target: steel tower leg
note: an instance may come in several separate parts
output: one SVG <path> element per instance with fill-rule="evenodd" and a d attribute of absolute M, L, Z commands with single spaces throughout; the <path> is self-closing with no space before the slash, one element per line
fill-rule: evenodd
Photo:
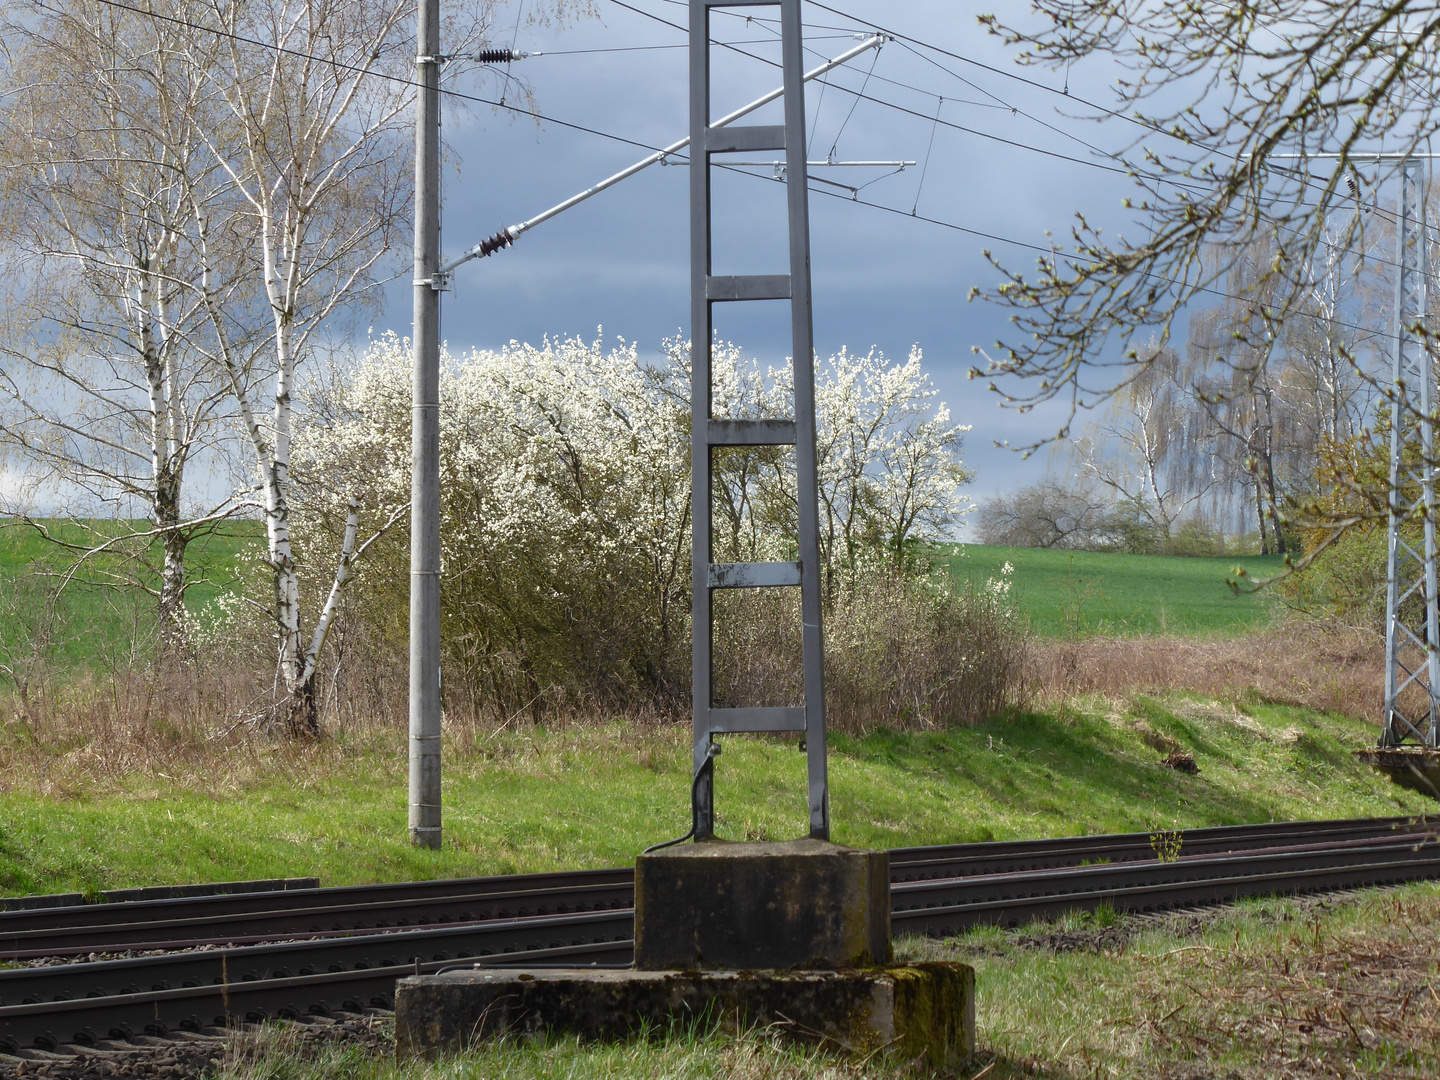
<path fill-rule="evenodd" d="M 690 0 L 690 169 L 692 317 L 692 562 L 694 768 L 693 822 L 697 840 L 714 835 L 713 737 L 721 733 L 802 731 L 806 742 L 810 836 L 828 840 L 829 820 L 824 701 L 812 321 L 801 9 L 801 0 Z M 801 589 L 804 702 L 803 707 L 715 708 L 713 700 L 713 589 L 787 586 Z M 712 455 L 717 446 L 794 445 L 798 475 L 798 558 L 797 562 L 718 564 L 712 560 Z M 793 420 L 743 420 L 712 416 L 711 353 L 714 303 L 789 299 L 790 303 L 795 396 Z M 774 275 L 713 276 L 711 252 L 711 155 L 725 152 L 785 151 L 790 273 Z M 763 6 L 780 8 L 785 124 L 713 127 L 710 121 L 709 9 Z"/>
<path fill-rule="evenodd" d="M 1434 371 L 1428 343 L 1416 328 L 1426 320 L 1428 277 L 1423 162 L 1409 157 L 1401 164 L 1401 193 L 1397 223 L 1395 324 L 1386 608 L 1386 670 L 1383 745 L 1394 747 L 1413 739 L 1433 749 L 1437 746 L 1437 708 L 1440 704 L 1440 615 L 1437 611 L 1437 560 L 1435 520 Z M 1413 532 L 1418 519 L 1422 536 L 1407 539 L 1401 531 Z"/>

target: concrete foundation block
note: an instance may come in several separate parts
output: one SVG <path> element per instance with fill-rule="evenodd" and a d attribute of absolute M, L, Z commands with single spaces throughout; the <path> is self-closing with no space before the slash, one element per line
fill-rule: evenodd
<path fill-rule="evenodd" d="M 916 963 L 864 970 L 767 972 L 761 971 L 701 972 L 577 969 L 468 969 L 398 980 L 396 1000 L 396 1048 L 400 1059 L 461 1052 L 481 1040 L 501 1036 L 540 1037 L 556 1032 L 600 1040 L 625 1039 L 641 1034 L 659 1035 L 679 1025 L 717 1026 L 733 1032 L 761 1027 L 857 1056 L 888 1048 L 908 1059 L 924 1058 L 933 1068 L 955 1067 L 975 1050 L 974 969 L 959 963 Z"/>
<path fill-rule="evenodd" d="M 781 843 L 743 843 L 714 840 L 678 846 L 638 857 L 635 870 L 636 968 L 650 970 L 842 969 L 887 963 L 890 957 L 889 853 L 854 849 L 816 840 L 806 839 Z"/>
<path fill-rule="evenodd" d="M 1436 799 L 1440 799 L 1440 751 L 1418 746 L 1407 746 L 1394 748 L 1378 748 L 1356 751 L 1353 756 L 1360 762 L 1369 765 L 1387 774 L 1398 784 Z"/>

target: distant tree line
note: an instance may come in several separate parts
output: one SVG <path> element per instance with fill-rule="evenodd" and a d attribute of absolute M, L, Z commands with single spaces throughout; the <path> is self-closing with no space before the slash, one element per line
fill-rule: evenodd
<path fill-rule="evenodd" d="M 1349 246 L 1338 230 L 1291 276 L 1307 284 L 1297 297 L 1280 295 L 1270 269 L 1291 256 L 1274 236 L 1210 254 L 1226 266 L 1222 301 L 1190 312 L 1187 340 L 1180 349 L 1154 339 L 1121 369 L 1116 385 L 1080 426 L 1053 445 L 1051 474 L 1026 488 L 993 496 L 981 504 L 977 531 L 983 543 L 1173 554 L 1296 554 L 1322 537 L 1307 528 L 1338 460 L 1387 452 L 1375 432 L 1386 416 L 1384 396 L 1377 389 L 1389 367 L 1390 264 Z M 1375 227 L 1371 244 L 1382 244 L 1385 230 Z"/>

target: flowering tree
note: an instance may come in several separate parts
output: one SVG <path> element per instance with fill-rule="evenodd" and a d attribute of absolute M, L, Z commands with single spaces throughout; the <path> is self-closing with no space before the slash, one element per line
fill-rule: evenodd
<path fill-rule="evenodd" d="M 499 704 L 538 708 L 541 686 L 577 682 L 567 670 L 572 657 L 587 657 L 580 683 L 616 692 L 636 682 L 664 691 L 674 652 L 683 652 L 688 555 L 688 465 L 684 411 L 677 403 L 673 372 L 651 370 L 640 363 L 633 346 L 571 340 L 442 357 L 441 410 L 442 539 L 447 666 L 458 665 L 464 686 L 487 684 Z M 389 334 L 375 341 L 349 380 L 333 382 L 308 398 L 313 423 L 297 443 L 296 474 L 303 493 L 307 535 L 336 529 L 345 512 L 336 491 L 369 491 L 369 514 L 379 522 L 409 496 L 410 356 L 407 343 Z M 370 611 L 403 610 L 403 550 L 396 544 L 365 568 Z M 393 621 L 387 630 L 399 638 L 405 627 Z"/>
<path fill-rule="evenodd" d="M 644 364 L 632 344 L 568 339 L 442 358 L 441 407 L 442 544 L 446 685 L 484 692 L 505 712 L 539 708 L 550 689 L 617 702 L 684 694 L 688 682 L 689 544 L 688 344 L 672 340 L 658 363 Z M 824 369 L 821 428 L 830 448 L 825 483 L 835 557 L 854 559 L 865 542 L 892 556 L 914 541 L 952 536 L 966 503 L 956 488 L 968 477 L 958 458 L 960 429 L 934 398 L 916 351 L 905 364 L 890 364 L 879 354 L 835 356 Z M 362 492 L 361 531 L 381 529 L 409 495 L 409 345 L 391 334 L 377 339 L 352 371 L 313 385 L 294 453 L 298 531 L 307 546 L 332 546 L 355 519 L 345 492 Z M 718 472 L 717 500 L 736 558 L 779 558 L 793 538 L 792 460 L 771 448 L 741 448 L 752 456 L 727 460 Z M 716 408 L 730 415 L 772 415 L 786 395 L 783 387 L 731 345 L 717 349 Z M 397 641 L 403 639 L 404 550 L 396 543 L 377 550 L 359 570 L 366 584 L 354 597 L 371 624 Z M 860 416 L 871 428 L 853 445 L 839 434 Z M 847 526 L 856 547 L 844 547 Z"/>
<path fill-rule="evenodd" d="M 860 355 L 844 349 L 816 366 L 817 453 L 822 551 L 832 592 L 838 570 L 854 570 L 863 552 L 882 551 L 900 568 L 917 543 L 955 539 L 970 504 L 960 488 L 972 478 L 960 458 L 967 426 L 955 423 L 923 368 L 921 350 L 915 346 L 904 363 L 892 362 L 877 348 Z M 758 447 L 747 455 L 748 471 L 723 475 L 725 505 L 746 507 L 757 546 L 747 557 L 758 557 L 761 533 L 773 545 L 794 534 L 796 477 L 793 454 Z M 760 373 L 757 363 L 744 361 L 742 351 L 729 345 L 716 350 L 716 411 L 724 415 L 789 416 L 793 394 L 790 366 Z M 731 491 L 741 475 L 755 490 L 744 494 Z"/>

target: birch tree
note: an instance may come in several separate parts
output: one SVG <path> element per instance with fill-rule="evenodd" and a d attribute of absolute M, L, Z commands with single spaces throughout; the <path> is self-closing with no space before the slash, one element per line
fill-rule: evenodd
<path fill-rule="evenodd" d="M 200 54 L 177 27 L 95 2 L 78 1 L 54 8 L 9 3 L 2 12 L 10 54 L 0 118 L 0 192 L 11 243 L 0 350 L 0 439 L 45 493 L 48 513 L 74 506 L 67 529 L 32 523 L 71 556 L 67 576 L 145 590 L 156 599 L 162 647 L 172 655 L 186 644 L 186 546 L 234 509 L 215 481 L 227 448 L 228 392 L 210 362 L 213 345 L 200 296 L 194 215 L 224 201 L 229 183 L 217 168 L 200 135 L 214 115 L 215 94 L 202 70 L 216 48 Z M 233 244 L 217 246 L 212 257 L 233 271 L 237 255 Z M 231 308 L 233 294 L 216 298 Z"/>
<path fill-rule="evenodd" d="M 1193 399 L 1182 382 L 1180 357 L 1174 351 L 1154 345 L 1084 435 L 1073 442 L 1073 456 L 1083 476 L 1109 490 L 1114 498 L 1142 518 L 1162 545 L 1170 541 L 1182 520 L 1210 493 L 1218 479 L 1206 447 L 1196 438 Z"/>
<path fill-rule="evenodd" d="M 335 320 L 378 303 L 378 287 L 406 264 L 405 237 L 411 197 L 411 109 L 414 85 L 413 0 L 191 0 L 187 8 L 197 41 L 219 38 L 219 56 L 209 69 L 210 84 L 223 102 L 224 122 L 206 140 L 215 161 L 237 191 L 254 249 L 246 272 L 262 289 L 268 346 L 264 361 L 232 342 L 230 313 L 221 302 L 222 272 L 210 259 L 218 224 L 198 215 L 206 307 L 253 462 L 266 536 L 266 564 L 270 573 L 282 710 L 287 728 L 298 735 L 319 731 L 314 684 L 321 650 L 351 564 L 360 552 L 357 530 L 343 529 L 325 604 L 310 635 L 305 634 L 299 555 L 292 536 L 290 463 L 294 436 L 294 405 L 298 367 L 324 343 L 321 335 L 341 332 Z M 491 0 L 449 4 L 442 36 L 448 53 L 463 54 L 485 38 L 491 14 Z M 244 372 L 263 361 L 268 388 L 262 395 Z M 466 67 L 459 61 L 447 71 L 452 78 Z"/>

